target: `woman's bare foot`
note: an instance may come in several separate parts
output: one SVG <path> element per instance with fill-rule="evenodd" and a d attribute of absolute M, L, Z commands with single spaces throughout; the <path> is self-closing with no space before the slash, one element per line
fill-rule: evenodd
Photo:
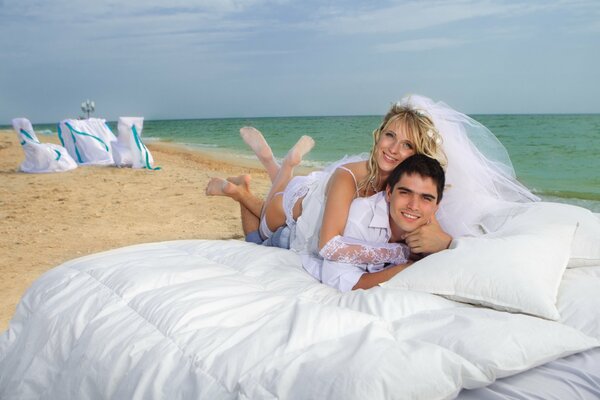
<path fill-rule="evenodd" d="M 274 157 L 270 147 L 259 130 L 252 127 L 244 127 L 240 129 L 240 134 L 245 143 L 253 150 L 258 158 L 265 168 L 272 181 L 274 180 L 279 170 L 279 166 Z"/>
<path fill-rule="evenodd" d="M 221 178 L 216 177 L 210 179 L 205 190 L 205 194 L 211 196 L 223 196 L 234 197 L 238 190 L 238 188 L 235 184 Z"/>
<path fill-rule="evenodd" d="M 221 178 L 216 177 L 210 179 L 205 190 L 206 195 L 211 196 L 226 196 L 240 203 L 242 214 L 242 225 L 245 226 L 245 233 L 252 231 L 257 229 L 264 202 L 255 196 L 250 192 L 249 185 L 251 179 L 250 175 L 240 175 L 235 177 L 230 177 L 226 180 Z"/>
<path fill-rule="evenodd" d="M 289 151 L 283 161 L 283 163 L 292 168 L 299 165 L 305 155 L 313 148 L 315 143 L 313 139 L 309 136 L 304 135 L 298 141 Z"/>
<path fill-rule="evenodd" d="M 242 186 L 245 190 L 249 190 L 250 180 L 251 182 L 251 176 L 246 174 L 242 175 L 241 175 L 234 177 L 228 177 L 227 180 L 228 181 L 238 186 Z"/>

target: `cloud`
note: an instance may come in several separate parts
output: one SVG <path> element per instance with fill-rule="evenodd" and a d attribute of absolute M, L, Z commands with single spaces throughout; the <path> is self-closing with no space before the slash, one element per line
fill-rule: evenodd
<path fill-rule="evenodd" d="M 168 3 L 156 0 L 121 2 L 112 0 L 100 2 L 88 2 L 84 0 L 55 0 L 51 2 L 38 0 L 23 1 L 5 0 L 0 6 L 0 45 L 19 58 L 56 58 L 56 54 L 83 54 L 90 55 L 102 53 L 108 58 L 115 47 L 132 54 L 156 52 L 157 48 L 166 53 L 165 56 L 207 51 L 212 47 L 224 48 L 229 43 L 242 42 L 253 36 L 260 27 L 269 25 L 265 19 L 245 10 L 249 9 L 256 10 L 278 3 L 283 0 L 207 0 L 201 1 L 175 0 Z M 17 39 L 9 32 L 19 31 Z"/>
<path fill-rule="evenodd" d="M 376 44 L 375 49 L 376 51 L 382 53 L 405 52 L 409 52 L 424 51 L 458 46 L 464 43 L 464 41 L 445 38 L 427 38 L 421 39 L 407 40 L 391 43 Z"/>
<path fill-rule="evenodd" d="M 438 93 L 437 85 L 453 94 L 452 85 L 460 85 L 460 90 L 471 82 L 483 82 L 472 87 L 493 87 L 487 77 L 495 73 L 501 83 L 511 73 L 522 80 L 541 81 L 530 65 L 556 66 L 544 76 L 585 78 L 584 94 L 598 91 L 594 73 L 598 63 L 597 49 L 600 15 L 597 0 L 508 0 L 504 2 L 488 0 L 387 0 L 376 2 L 365 0 L 305 0 L 301 2 L 281 0 L 146 0 L 89 2 L 85 0 L 0 0 L 0 47 L 11 60 L 0 65 L 0 85 L 6 93 L 20 93 L 0 108 L 0 113 L 11 117 L 36 106 L 40 115 L 58 115 L 87 96 L 110 103 L 120 100 L 156 108 L 165 107 L 163 114 L 182 115 L 174 99 L 186 98 L 206 115 L 225 115 L 232 112 L 227 101 L 241 92 L 276 97 L 292 92 L 302 92 L 295 110 L 273 100 L 268 106 L 279 112 L 301 113 L 302 104 L 334 110 L 335 97 L 324 94 L 342 92 L 354 99 L 352 109 L 374 110 L 370 104 L 397 96 L 388 81 L 397 79 L 397 63 L 402 63 L 412 74 L 399 86 Z M 423 68 L 423 60 L 434 60 L 428 66 L 457 72 L 458 80 L 434 79 Z M 481 67 L 467 61 L 478 54 L 489 55 L 489 73 L 481 74 Z M 520 60 L 527 57 L 527 64 L 497 62 L 493 60 Z M 445 51 L 424 51 L 451 48 L 457 56 L 449 59 Z M 55 97 L 58 92 L 74 97 L 60 102 Z M 386 63 L 374 62 L 374 50 Z M 562 53 L 570 55 L 564 61 L 556 55 Z"/>
<path fill-rule="evenodd" d="M 371 34 L 391 34 L 419 30 L 436 27 L 455 22 L 478 18 L 511 16 L 531 13 L 547 5 L 524 2 L 502 2 L 471 0 L 463 0 L 445 1 L 431 0 L 429 1 L 410 1 L 383 7 L 372 8 L 364 7 L 354 10 L 343 8 L 336 9 L 328 8 L 322 9 L 319 21 L 314 24 L 315 28 L 331 33 L 342 35 Z"/>
<path fill-rule="evenodd" d="M 550 20 L 555 19 L 563 22 L 565 30 L 575 29 L 590 32 L 596 31 L 600 10 L 597 0 L 550 0 L 542 1 L 520 0 L 507 1 L 479 0 L 407 0 L 395 0 L 386 4 L 367 2 L 361 5 L 349 6 L 332 6 L 318 7 L 313 22 L 307 23 L 306 28 L 335 35 L 371 35 L 392 34 L 446 28 L 453 23 L 453 28 L 460 27 L 460 23 L 466 23 L 472 21 L 489 21 L 489 29 L 500 26 L 507 22 L 514 22 L 524 17 L 531 21 L 542 19 Z M 515 22 L 516 27 L 525 28 L 527 27 Z"/>
<path fill-rule="evenodd" d="M 0 3 L 4 15 L 18 15 L 32 17 L 36 16 L 49 18 L 70 16 L 82 18 L 89 16 L 111 15 L 156 14 L 201 13 L 224 14 L 240 12 L 248 9 L 271 4 L 281 4 L 284 0 L 171 0 L 167 2 L 163 0 L 135 0 L 124 2 L 114 0 L 90 2 L 86 0 L 55 0 L 51 1 L 41 0 L 29 0 L 25 2 L 17 0 L 5 0 Z"/>

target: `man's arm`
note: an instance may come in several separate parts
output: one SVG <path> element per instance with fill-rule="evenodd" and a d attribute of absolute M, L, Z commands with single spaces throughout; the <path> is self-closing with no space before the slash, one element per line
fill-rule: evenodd
<path fill-rule="evenodd" d="M 382 283 L 387 281 L 400 272 L 411 265 L 413 262 L 407 262 L 409 263 L 397 265 L 390 267 L 384 269 L 380 271 L 371 273 L 368 272 L 363 274 L 352 290 L 363 289 L 369 289 Z"/>
<path fill-rule="evenodd" d="M 432 254 L 447 249 L 450 245 L 453 239 L 452 237 L 443 230 L 434 216 L 428 224 L 424 225 L 405 235 L 403 239 L 410 248 L 413 253 L 422 254 Z"/>

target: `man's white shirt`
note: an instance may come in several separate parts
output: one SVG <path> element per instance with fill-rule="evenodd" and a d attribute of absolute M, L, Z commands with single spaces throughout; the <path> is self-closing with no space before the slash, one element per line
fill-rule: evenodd
<path fill-rule="evenodd" d="M 380 192 L 370 197 L 356 199 L 352 202 L 343 236 L 346 242 L 361 241 L 366 247 L 370 244 L 376 247 L 389 242 L 391 235 L 391 230 L 389 220 L 389 205 L 385 198 L 385 192 Z M 352 290 L 362 275 L 367 272 L 376 272 L 384 269 L 385 263 L 373 264 L 347 263 L 321 259 L 321 264 L 309 272 L 323 283 L 336 288 L 343 292 Z"/>

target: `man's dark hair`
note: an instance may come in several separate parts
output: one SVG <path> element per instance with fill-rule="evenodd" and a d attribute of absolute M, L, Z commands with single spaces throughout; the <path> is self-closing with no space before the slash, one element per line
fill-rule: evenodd
<path fill-rule="evenodd" d="M 440 163 L 436 160 L 425 155 L 416 154 L 407 158 L 395 168 L 389 176 L 386 183 L 392 190 L 402 176 L 406 174 L 408 175 L 417 174 L 424 178 L 431 178 L 436 185 L 437 189 L 437 205 L 442 200 L 445 183 L 445 173 Z"/>

